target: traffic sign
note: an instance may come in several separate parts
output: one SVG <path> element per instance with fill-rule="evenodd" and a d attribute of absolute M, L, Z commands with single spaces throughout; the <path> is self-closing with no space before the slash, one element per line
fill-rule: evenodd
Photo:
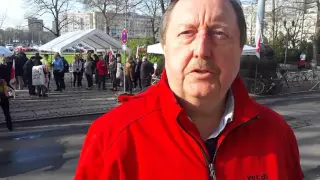
<path fill-rule="evenodd" d="M 123 29 L 121 32 L 121 40 L 122 44 L 126 44 L 128 39 L 128 33 L 126 29 Z"/>

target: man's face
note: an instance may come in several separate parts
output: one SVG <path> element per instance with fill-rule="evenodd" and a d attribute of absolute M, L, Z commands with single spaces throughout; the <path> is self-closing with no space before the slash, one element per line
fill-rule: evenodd
<path fill-rule="evenodd" d="M 242 50 L 240 46 L 240 34 L 235 13 L 229 0 L 180 0 L 176 5 L 172 12 L 166 35 L 166 40 L 163 47 L 165 54 L 165 66 L 170 87 L 179 97 L 204 98 L 212 97 L 221 99 L 230 87 L 239 70 L 240 58 Z"/>

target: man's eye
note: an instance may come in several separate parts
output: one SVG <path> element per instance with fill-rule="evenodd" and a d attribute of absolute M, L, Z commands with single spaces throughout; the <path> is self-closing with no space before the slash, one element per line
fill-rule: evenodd
<path fill-rule="evenodd" d="M 212 31 L 211 35 L 212 33 L 212 35 L 217 37 L 220 38 L 226 38 L 229 36 L 227 34 L 221 31 Z"/>
<path fill-rule="evenodd" d="M 181 35 L 189 35 L 193 32 L 191 30 L 187 30 L 182 32 L 178 35 L 180 36 Z"/>

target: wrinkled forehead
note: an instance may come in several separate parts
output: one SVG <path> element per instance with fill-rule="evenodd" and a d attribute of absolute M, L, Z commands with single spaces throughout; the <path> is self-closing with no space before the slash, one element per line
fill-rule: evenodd
<path fill-rule="evenodd" d="M 172 13 L 171 19 L 173 23 L 178 24 L 183 23 L 206 24 L 210 25 L 210 23 L 220 22 L 221 23 L 228 24 L 228 26 L 232 26 L 237 25 L 236 14 L 231 4 L 230 0 L 174 0 L 178 2 L 177 3 Z"/>

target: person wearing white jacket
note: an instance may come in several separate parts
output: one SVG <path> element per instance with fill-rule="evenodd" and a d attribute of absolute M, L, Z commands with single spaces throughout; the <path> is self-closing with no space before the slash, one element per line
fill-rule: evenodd
<path fill-rule="evenodd" d="M 117 85 L 118 85 L 122 86 L 123 82 L 122 83 L 124 73 L 123 72 L 123 65 L 121 63 L 121 57 L 117 57 L 117 68 L 116 75 Z"/>
<path fill-rule="evenodd" d="M 82 63 L 79 58 L 78 55 L 75 55 L 74 59 L 72 63 L 73 79 L 73 86 L 74 88 L 77 81 L 77 87 L 82 87 L 82 67 L 83 67 Z"/>

